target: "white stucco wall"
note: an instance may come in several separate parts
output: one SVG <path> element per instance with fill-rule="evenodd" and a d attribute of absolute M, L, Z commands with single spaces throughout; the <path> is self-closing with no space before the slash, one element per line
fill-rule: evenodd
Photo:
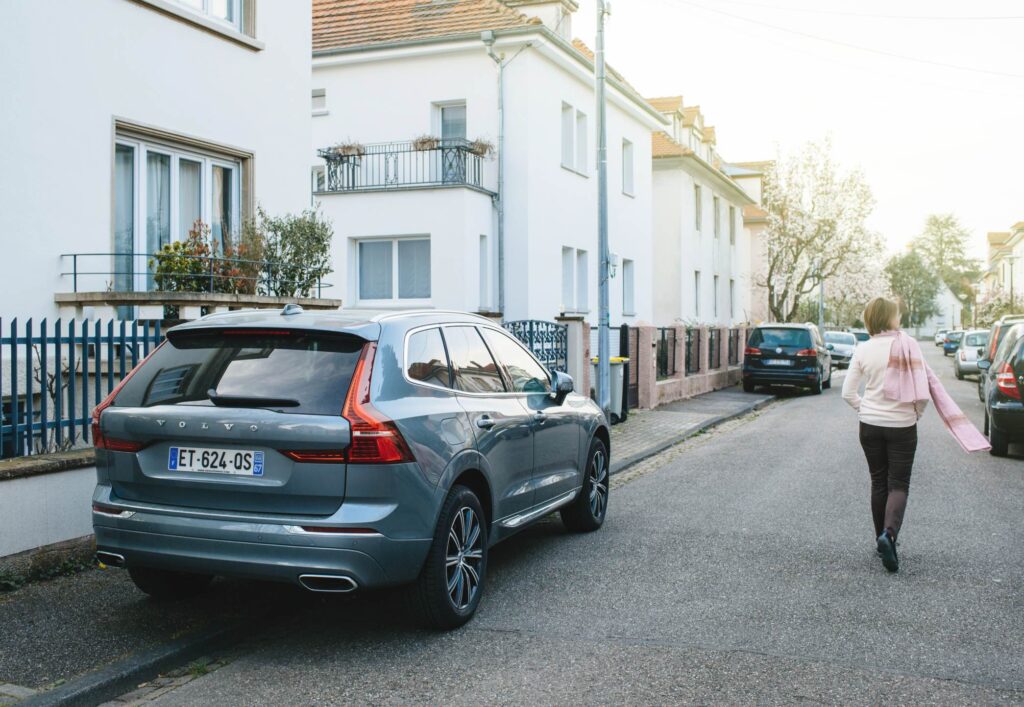
<path fill-rule="evenodd" d="M 578 248 L 588 251 L 587 315 L 597 311 L 597 269 L 596 111 L 592 73 L 538 36 L 506 67 L 505 230 L 505 319 L 552 319 L 562 312 L 562 247 Z M 473 41 L 314 59 L 312 88 L 326 90 L 327 113 L 314 118 L 310 168 L 323 164 L 315 150 L 344 140 L 367 143 L 405 141 L 424 134 L 439 135 L 437 104 L 464 101 L 467 109 L 467 137 L 498 142 L 497 72 L 482 43 Z M 350 234 L 356 231 L 426 233 L 443 240 L 432 246 L 434 266 L 431 282 L 445 285 L 433 288 L 432 307 L 475 309 L 479 300 L 478 244 L 463 253 L 446 249 L 486 234 L 492 238 L 497 265 L 496 216 L 486 232 L 480 208 L 486 198 L 473 192 L 458 198 L 447 188 L 377 194 L 337 194 L 319 198 L 334 221 L 336 234 Z M 623 316 L 621 268 L 610 289 L 613 324 L 652 320 L 650 130 L 656 119 L 630 107 L 622 95 L 613 95 L 608 110 L 610 246 L 613 253 L 635 262 L 635 316 Z M 588 114 L 587 169 L 584 176 L 561 167 L 561 114 L 563 101 Z M 633 197 L 622 194 L 622 138 L 634 143 L 635 183 Z M 496 50 L 510 58 L 522 48 L 523 40 L 499 39 Z M 497 159 L 485 162 L 485 187 L 497 188 Z M 334 268 L 341 273 L 348 265 L 347 260 Z M 344 257 L 336 243 L 335 257 Z M 462 293 L 448 288 L 461 285 Z"/>
<path fill-rule="evenodd" d="M 751 307 L 750 293 L 751 277 L 750 233 L 743 225 L 742 214 L 743 201 L 731 191 L 720 187 L 704 173 L 708 170 L 689 159 L 665 161 L 655 169 L 654 232 L 654 252 L 658 254 L 655 315 L 658 323 L 670 324 L 676 321 L 727 326 L 749 320 Z M 701 185 L 701 229 L 696 229 L 694 187 Z M 729 206 L 735 208 L 736 230 L 735 244 L 730 244 L 729 227 Z M 719 237 L 714 234 L 714 198 L 718 196 L 721 219 Z M 695 279 L 695 271 L 700 271 L 700 300 L 698 309 Z M 734 281 L 734 301 L 730 312 L 729 279 Z M 719 277 L 716 309 L 715 275 Z"/>
<path fill-rule="evenodd" d="M 92 534 L 91 499 L 96 483 L 95 466 L 81 469 L 21 478 L 0 482 L 0 557 Z"/>
<path fill-rule="evenodd" d="M 273 214 L 299 211 L 309 205 L 309 173 L 311 5 L 287 0 L 258 0 L 256 38 L 266 46 L 259 52 L 161 13 L 142 3 L 129 0 L 92 0 L 88 2 L 4 2 L 0 9 L 4 38 L 0 45 L 0 156 L 0 237 L 4 255 L 0 260 L 0 317 L 54 316 L 53 292 L 72 291 L 70 278 L 61 278 L 61 253 L 113 251 L 112 194 L 115 118 L 253 153 L 253 190 L 257 201 Z"/>

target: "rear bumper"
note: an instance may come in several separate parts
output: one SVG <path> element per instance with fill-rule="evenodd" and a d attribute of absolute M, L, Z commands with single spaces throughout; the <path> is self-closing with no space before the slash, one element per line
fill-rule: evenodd
<path fill-rule="evenodd" d="M 810 387 L 814 385 L 818 375 L 817 368 L 789 369 L 781 369 L 777 370 L 760 368 L 745 368 L 742 373 L 744 382 L 751 382 L 756 385 L 786 385 L 806 387 Z"/>
<path fill-rule="evenodd" d="M 125 566 L 142 566 L 298 584 L 299 575 L 314 574 L 350 577 L 361 589 L 404 584 L 413 581 L 419 573 L 431 543 L 431 537 L 389 537 L 382 533 L 364 534 L 345 534 L 304 531 L 299 524 L 352 527 L 363 526 L 378 527 L 377 523 L 355 522 L 341 510 L 330 519 L 278 519 L 262 521 L 211 514 L 168 512 L 164 509 L 149 509 L 111 497 L 110 486 L 99 485 L 94 494 L 94 502 L 139 509 L 119 517 L 93 511 L 93 521 L 97 550 L 115 553 L 125 558 Z M 358 509 L 358 515 L 368 516 L 366 507 Z"/>
<path fill-rule="evenodd" d="M 998 431 L 1005 434 L 1013 441 L 1024 440 L 1024 404 L 1012 402 L 1002 402 L 994 405 L 989 409 L 990 419 L 990 424 Z"/>

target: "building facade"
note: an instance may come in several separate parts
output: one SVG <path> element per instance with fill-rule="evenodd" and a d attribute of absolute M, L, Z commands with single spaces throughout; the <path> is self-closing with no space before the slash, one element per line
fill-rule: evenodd
<path fill-rule="evenodd" d="M 751 262 L 750 235 L 744 224 L 743 209 L 755 202 L 725 170 L 725 164 L 717 153 L 715 129 L 706 125 L 699 107 L 685 107 L 681 96 L 649 99 L 669 121 L 669 127 L 652 135 L 654 194 L 654 235 L 655 319 L 660 323 L 699 323 L 726 326 L 751 320 Z"/>
<path fill-rule="evenodd" d="M 587 46 L 571 39 L 572 17 L 578 6 L 571 0 L 468 0 L 455 9 L 407 0 L 385 0 L 370 7 L 356 0 L 315 0 L 314 7 L 311 180 L 314 200 L 334 224 L 334 270 L 344 274 L 346 307 L 377 309 L 423 306 L 501 314 L 506 319 L 550 319 L 567 314 L 596 319 L 598 290 L 596 124 L 593 61 Z M 609 236 L 614 268 L 611 292 L 612 324 L 653 320 L 651 131 L 667 123 L 620 75 L 611 72 L 608 95 Z"/>
<path fill-rule="evenodd" d="M 212 239 L 225 243 L 259 204 L 271 214 L 301 211 L 308 203 L 309 96 L 311 15 L 308 4 L 279 0 L 95 0 L 64 3 L 6 2 L 0 11 L 5 37 L 0 46 L 0 66 L 19 68 L 1 73 L 5 99 L 0 105 L 0 228 L 6 257 L 0 259 L 0 318 L 56 316 L 55 293 L 153 288 L 148 256 L 169 242 L 183 238 L 198 218 L 210 226 Z"/>

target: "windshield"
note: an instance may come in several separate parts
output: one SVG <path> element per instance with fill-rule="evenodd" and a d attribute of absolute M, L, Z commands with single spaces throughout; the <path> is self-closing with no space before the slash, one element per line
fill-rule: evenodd
<path fill-rule="evenodd" d="M 808 330 L 799 328 L 757 328 L 752 333 L 748 344 L 753 347 L 763 346 L 770 347 L 795 347 L 808 348 L 812 347 L 810 334 Z"/>
<path fill-rule="evenodd" d="M 250 330 L 235 334 L 230 329 L 216 332 L 182 333 L 167 340 L 127 382 L 115 401 L 115 406 L 144 407 L 159 405 L 213 405 L 210 390 L 231 405 L 231 398 L 254 400 L 266 399 L 267 404 L 251 406 L 301 414 L 339 415 L 363 344 L 362 339 L 296 331 L 255 332 Z"/>
<path fill-rule="evenodd" d="M 826 342 L 835 344 L 852 345 L 856 344 L 856 339 L 853 334 L 842 332 L 826 332 L 824 338 Z"/>

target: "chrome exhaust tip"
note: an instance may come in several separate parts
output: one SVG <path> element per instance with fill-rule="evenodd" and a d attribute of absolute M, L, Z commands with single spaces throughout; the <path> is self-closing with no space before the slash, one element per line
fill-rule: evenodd
<path fill-rule="evenodd" d="M 97 561 L 105 565 L 116 567 L 124 567 L 126 563 L 124 557 L 119 554 L 106 551 L 96 551 L 95 556 Z"/>
<path fill-rule="evenodd" d="M 298 580 L 301 586 L 310 591 L 317 592 L 340 593 L 349 593 L 354 591 L 358 588 L 358 584 L 351 578 L 347 576 L 336 575 L 304 574 L 299 576 Z"/>

